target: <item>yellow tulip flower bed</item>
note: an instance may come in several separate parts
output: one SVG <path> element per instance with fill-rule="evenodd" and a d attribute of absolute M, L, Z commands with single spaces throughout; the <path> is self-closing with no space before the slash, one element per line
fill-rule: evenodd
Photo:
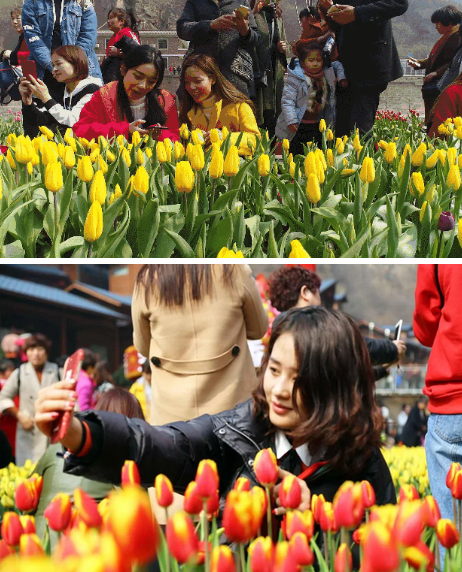
<path fill-rule="evenodd" d="M 45 128 L 35 140 L 12 134 L 8 137 L 8 151 L 0 157 L 0 257 L 241 257 L 245 258 L 316 257 L 334 258 L 454 257 L 462 257 L 462 226 L 459 222 L 462 196 L 460 168 L 461 162 L 462 117 L 445 124 L 446 140 L 431 141 L 407 123 L 395 122 L 392 129 L 377 120 L 373 138 L 360 140 L 358 133 L 339 139 L 322 125 L 322 148 L 307 147 L 305 156 L 292 157 L 288 152 L 288 141 L 284 141 L 282 155 L 276 158 L 266 134 L 253 141 L 225 133 L 222 141 L 217 133 L 211 134 L 212 147 L 205 149 L 202 134 L 182 128 L 180 142 L 157 142 L 135 133 L 130 144 L 121 136 L 109 141 L 101 137 L 98 141 L 73 138 L 71 129 L 62 137 Z"/>
<path fill-rule="evenodd" d="M 11 463 L 6 467 L 0 469 L 0 505 L 1 503 L 0 513 L 4 510 L 11 510 L 14 506 L 14 494 L 17 486 L 31 475 L 35 465 L 32 461 L 28 460 L 22 467 L 17 466 Z"/>
<path fill-rule="evenodd" d="M 397 493 L 402 486 L 412 484 L 417 490 L 422 497 L 427 496 L 431 494 L 428 477 L 425 452 L 424 447 L 414 447 L 396 446 L 389 449 L 383 449 L 382 451 L 385 459 L 389 467 Z"/>

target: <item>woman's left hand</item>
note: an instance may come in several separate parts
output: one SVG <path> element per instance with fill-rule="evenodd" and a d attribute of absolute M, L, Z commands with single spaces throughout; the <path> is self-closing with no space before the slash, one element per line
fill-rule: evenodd
<path fill-rule="evenodd" d="M 235 22 L 236 28 L 240 35 L 244 37 L 248 35 L 249 29 L 249 15 L 245 18 L 241 15 L 236 15 L 236 11 L 235 13 Z"/>
<path fill-rule="evenodd" d="M 286 42 L 281 40 L 277 43 L 277 48 L 281 53 L 285 53 L 287 46 Z"/>
<path fill-rule="evenodd" d="M 429 83 L 435 79 L 436 79 L 437 75 L 437 73 L 436 72 L 432 72 L 428 74 L 427 74 L 424 79 L 424 83 Z"/>
<path fill-rule="evenodd" d="M 297 478 L 301 488 L 301 502 L 297 510 L 302 511 L 302 512 L 311 508 L 311 493 L 305 481 Z M 281 484 L 281 482 L 274 487 L 274 496 L 277 507 L 274 511 L 274 514 L 279 515 L 283 515 L 287 513 L 287 509 L 281 506 L 279 498 L 279 491 Z M 287 476 L 293 474 L 279 467 L 278 469 L 279 477 L 282 479 Z"/>
<path fill-rule="evenodd" d="M 31 86 L 32 94 L 40 99 L 44 104 L 51 99 L 49 92 L 47 87 L 43 81 L 39 79 L 35 79 L 33 76 L 29 76 L 29 81 Z"/>

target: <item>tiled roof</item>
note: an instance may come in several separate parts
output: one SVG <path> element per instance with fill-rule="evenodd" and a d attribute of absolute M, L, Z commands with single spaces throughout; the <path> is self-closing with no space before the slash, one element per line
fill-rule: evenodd
<path fill-rule="evenodd" d="M 87 290 L 92 290 L 109 298 L 111 298 L 125 305 L 131 306 L 132 298 L 131 296 L 126 296 L 118 294 L 102 288 L 97 287 L 92 285 L 77 281 L 73 284 L 84 286 Z"/>

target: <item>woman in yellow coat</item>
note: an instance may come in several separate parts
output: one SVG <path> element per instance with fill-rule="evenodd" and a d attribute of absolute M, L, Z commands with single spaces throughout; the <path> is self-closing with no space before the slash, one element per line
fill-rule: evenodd
<path fill-rule="evenodd" d="M 253 110 L 253 105 L 249 99 L 228 81 L 224 78 L 212 57 L 204 55 L 193 55 L 188 58 L 183 66 L 181 81 L 183 87 L 182 100 L 180 111 L 180 123 L 186 124 L 192 129 L 201 129 L 205 134 L 205 143 L 207 147 L 210 143 L 210 130 L 215 129 L 222 130 L 226 128 L 231 134 L 231 140 L 234 145 L 242 132 L 243 134 L 239 148 L 240 154 L 250 154 L 256 146 L 256 137 L 261 137 Z"/>
<path fill-rule="evenodd" d="M 204 414 L 212 414 L 231 408 L 250 397 L 256 383 L 256 374 L 246 339 L 259 339 L 266 333 L 268 318 L 250 269 L 247 265 L 177 265 L 155 264 L 143 266 L 137 278 L 132 303 L 132 313 L 134 332 L 134 344 L 140 353 L 150 359 L 152 375 L 151 424 L 158 425 L 181 420 L 185 421 Z"/>

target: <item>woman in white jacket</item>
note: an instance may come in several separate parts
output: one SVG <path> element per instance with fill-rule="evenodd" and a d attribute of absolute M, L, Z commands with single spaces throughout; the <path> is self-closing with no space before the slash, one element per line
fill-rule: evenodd
<path fill-rule="evenodd" d="M 303 153 L 303 145 L 310 141 L 321 143 L 319 128 L 319 124 L 322 118 L 328 124 L 333 125 L 335 112 L 335 75 L 332 67 L 323 69 L 322 48 L 314 42 L 308 42 L 300 45 L 298 52 L 299 59 L 294 60 L 293 69 L 289 66 L 287 79 L 284 87 L 281 104 L 282 112 L 278 119 L 276 127 L 276 136 L 281 140 L 287 138 L 290 142 L 290 152 L 294 155 Z"/>
<path fill-rule="evenodd" d="M 35 78 L 30 75 L 21 79 L 19 90 L 21 94 L 23 105 L 23 117 L 24 133 L 32 138 L 38 135 L 40 126 L 46 126 L 54 130 L 58 129 L 63 134 L 78 121 L 82 109 L 92 96 L 102 85 L 101 79 L 93 77 L 88 77 L 89 69 L 86 54 L 80 47 L 67 45 L 56 48 L 51 57 L 53 69 L 53 75 L 57 81 L 66 84 L 62 101 L 57 101 L 52 98 L 47 87 L 43 81 Z M 33 101 L 33 95 L 41 101 L 40 105 Z"/>

